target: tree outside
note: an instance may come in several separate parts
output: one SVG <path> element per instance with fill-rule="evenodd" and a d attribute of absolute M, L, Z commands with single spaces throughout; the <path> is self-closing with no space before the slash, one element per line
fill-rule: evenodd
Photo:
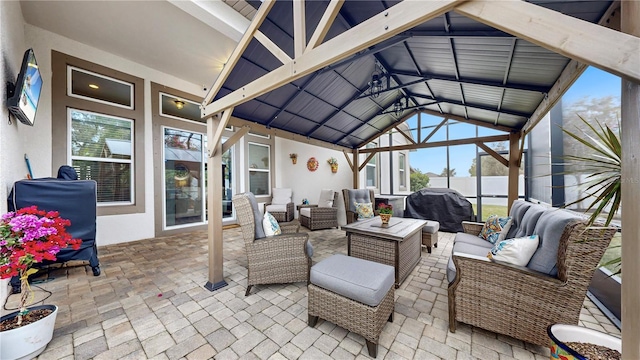
<path fill-rule="evenodd" d="M 418 169 L 412 169 L 410 176 L 410 188 L 413 193 L 429 186 L 429 176 L 423 173 Z"/>
<path fill-rule="evenodd" d="M 451 177 L 455 177 L 456 175 L 456 170 L 455 168 L 451 169 L 449 169 L 446 167 L 445 167 L 440 174 L 441 177 L 447 177 L 447 176 Z"/>

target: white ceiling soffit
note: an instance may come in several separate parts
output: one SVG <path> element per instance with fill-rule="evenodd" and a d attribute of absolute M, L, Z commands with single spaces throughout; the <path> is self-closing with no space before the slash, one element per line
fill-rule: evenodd
<path fill-rule="evenodd" d="M 239 41 L 251 22 L 247 18 L 230 6 L 221 0 L 208 1 L 190 0 L 167 0 L 172 4 L 216 30 L 236 41 Z"/>

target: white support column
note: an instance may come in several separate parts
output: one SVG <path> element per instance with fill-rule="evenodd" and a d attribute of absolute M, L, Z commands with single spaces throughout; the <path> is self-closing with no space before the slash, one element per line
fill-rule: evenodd
<path fill-rule="evenodd" d="M 622 209 L 622 270 L 624 277 L 622 284 L 622 349 L 623 359 L 640 359 L 640 283 L 638 279 L 640 275 L 640 224 L 638 217 L 640 213 L 640 148 L 637 143 L 640 138 L 640 84 L 622 79 L 621 107 L 622 127 L 622 190 L 623 194 Z M 640 37 L 640 2 L 631 0 L 622 0 L 621 5 L 621 30 L 626 33 Z M 640 56 L 637 52 L 636 57 Z"/>
<path fill-rule="evenodd" d="M 222 199 L 223 194 L 222 173 L 222 145 L 220 141 L 213 141 L 217 132 L 219 127 L 225 128 L 223 122 L 217 117 L 211 117 L 207 119 L 207 131 L 208 145 L 207 168 L 208 185 L 207 189 L 208 209 L 208 259 L 209 263 L 208 282 L 204 285 L 207 290 L 214 291 L 228 285 L 224 279 L 223 266 L 223 258 Z"/>

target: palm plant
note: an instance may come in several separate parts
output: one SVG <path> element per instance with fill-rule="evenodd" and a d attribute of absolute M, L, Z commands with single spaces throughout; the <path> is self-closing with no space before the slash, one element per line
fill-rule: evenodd
<path fill-rule="evenodd" d="M 587 173 L 586 181 L 579 186 L 583 191 L 581 197 L 565 206 L 569 206 L 586 200 L 588 204 L 585 213 L 593 210 L 587 224 L 592 225 L 602 214 L 605 209 L 610 208 L 605 221 L 605 226 L 609 225 L 620 207 L 622 195 L 621 162 L 621 152 L 620 133 L 611 129 L 607 124 L 603 125 L 596 121 L 597 127 L 593 126 L 578 114 L 579 119 L 587 127 L 582 129 L 578 128 L 579 133 L 575 133 L 563 128 L 563 132 L 585 146 L 591 154 L 587 155 L 565 155 L 564 158 L 577 166 L 579 170 L 570 171 L 573 173 Z M 615 274 L 620 273 L 621 257 L 617 256 L 600 265 L 609 266 L 616 269 Z M 611 248 L 620 247 L 619 245 L 609 247 Z M 585 130 L 590 129 L 592 134 Z"/>

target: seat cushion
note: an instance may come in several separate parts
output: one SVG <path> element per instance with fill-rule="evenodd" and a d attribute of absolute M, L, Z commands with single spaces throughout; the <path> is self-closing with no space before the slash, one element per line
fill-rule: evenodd
<path fill-rule="evenodd" d="M 265 234 L 263 229 L 263 225 L 262 221 L 263 217 L 258 207 L 256 199 L 254 194 L 248 191 L 247 196 L 250 203 L 253 211 L 255 230 L 255 239 L 265 238 Z"/>
<path fill-rule="evenodd" d="M 266 211 L 271 212 L 286 212 L 287 208 L 287 206 L 282 204 L 271 204 L 266 206 Z"/>
<path fill-rule="evenodd" d="M 311 208 L 307 207 L 299 209 L 299 213 L 302 217 L 303 216 L 310 218 L 310 216 Z"/>
<path fill-rule="evenodd" d="M 523 216 L 517 232 L 512 236 L 517 237 L 522 237 L 531 235 L 535 234 L 534 230 L 535 230 L 538 220 L 542 214 L 547 208 L 541 205 L 536 204 L 532 204 Z"/>
<path fill-rule="evenodd" d="M 457 233 L 454 239 L 454 244 L 459 243 L 465 243 L 490 249 L 493 247 L 493 244 L 477 236 L 471 234 L 463 233 Z"/>
<path fill-rule="evenodd" d="M 388 292 L 390 288 L 394 285 L 395 277 L 394 267 L 374 262 L 340 254 L 336 254 L 316 264 L 311 268 L 310 277 L 310 282 L 315 285 L 361 303 L 371 306 L 377 306 Z"/>
<path fill-rule="evenodd" d="M 486 258 L 492 246 L 488 247 L 480 246 L 466 243 L 462 242 L 457 242 L 459 243 L 454 243 L 452 254 L 457 252 L 470 255 L 473 255 Z M 448 261 L 447 268 L 447 278 L 448 282 L 452 282 L 455 279 L 456 271 L 452 255 Z"/>
<path fill-rule="evenodd" d="M 334 190 L 330 189 L 323 189 L 322 191 L 321 189 L 320 197 L 318 201 L 318 207 L 332 207 L 333 205 L 334 194 Z"/>
<path fill-rule="evenodd" d="M 539 218 L 534 233 L 539 235 L 540 243 L 536 251 L 527 265 L 530 269 L 548 274 L 552 276 L 557 276 L 557 257 L 560 240 L 565 227 L 572 222 L 582 220 L 578 215 L 565 210 L 557 209 L 547 209 Z"/>
<path fill-rule="evenodd" d="M 424 233 L 428 233 L 432 234 L 438 232 L 439 228 L 439 223 L 440 222 L 427 220 L 427 221 L 426 225 L 423 226 L 422 231 Z"/>
<path fill-rule="evenodd" d="M 349 205 L 349 210 L 356 213 L 355 203 L 365 203 L 369 202 L 369 203 L 373 201 L 373 199 L 370 199 L 370 190 L 366 189 L 352 189 L 348 191 L 349 195 L 348 203 Z"/>
<path fill-rule="evenodd" d="M 273 188 L 272 191 L 272 199 L 271 203 L 274 204 L 278 204 L 285 205 L 291 202 L 292 194 L 292 190 L 289 188 Z"/>

